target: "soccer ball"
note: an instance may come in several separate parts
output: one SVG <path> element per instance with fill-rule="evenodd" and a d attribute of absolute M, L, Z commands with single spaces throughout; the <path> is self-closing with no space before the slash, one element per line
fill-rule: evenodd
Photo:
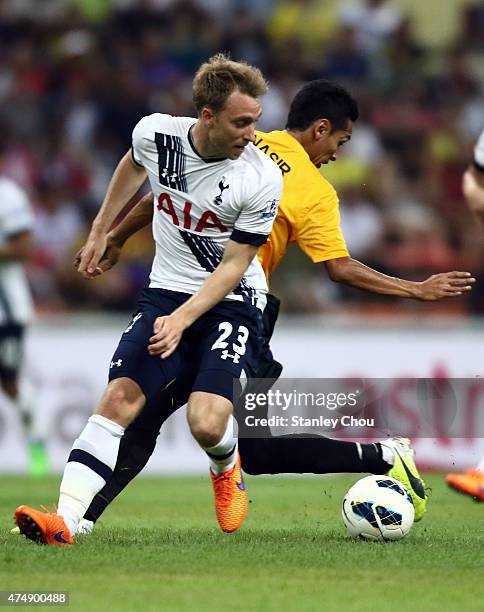
<path fill-rule="evenodd" d="M 343 500 L 342 513 L 343 521 L 350 535 L 354 538 L 362 538 L 372 540 L 397 540 L 403 538 L 410 530 L 414 521 L 414 508 L 412 499 L 408 491 L 402 483 L 395 479 L 384 475 L 373 475 L 361 479 L 350 488 Z"/>

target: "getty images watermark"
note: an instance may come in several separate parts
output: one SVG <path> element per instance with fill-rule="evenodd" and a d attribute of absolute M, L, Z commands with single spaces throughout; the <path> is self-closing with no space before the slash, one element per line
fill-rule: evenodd
<path fill-rule="evenodd" d="M 359 418 L 350 414 L 338 415 L 336 411 L 343 408 L 354 408 L 357 404 L 359 390 L 350 393 L 338 392 L 313 392 L 292 390 L 288 393 L 279 389 L 270 389 L 264 393 L 260 392 L 248 392 L 245 396 L 243 402 L 246 411 L 258 411 L 266 409 L 268 414 L 262 417 L 255 414 L 249 414 L 245 416 L 245 424 L 249 427 L 297 427 L 310 428 L 314 427 L 335 429 L 339 426 L 346 427 L 375 427 L 375 418 Z M 307 412 L 307 408 L 311 408 L 313 413 L 318 410 L 322 410 L 330 412 L 335 411 L 336 416 L 327 416 L 323 413 L 316 415 Z M 305 413 L 300 413 L 301 409 L 305 409 Z"/>
<path fill-rule="evenodd" d="M 481 378 L 465 379 L 433 379 L 411 378 L 375 379 L 250 379 L 246 381 L 236 381 L 233 394 L 240 399 L 236 402 L 236 413 L 239 429 L 239 437 L 261 437 L 285 435 L 324 435 L 347 438 L 375 437 L 396 435 L 410 437 L 471 438 L 484 437 L 484 382 Z M 244 386 L 244 393 L 240 395 L 240 385 Z"/>

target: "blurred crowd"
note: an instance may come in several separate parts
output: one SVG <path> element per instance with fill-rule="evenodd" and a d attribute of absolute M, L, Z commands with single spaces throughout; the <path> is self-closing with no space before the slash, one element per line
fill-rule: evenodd
<path fill-rule="evenodd" d="M 86 282 L 76 275 L 71 263 L 103 198 L 114 165 L 130 146 L 132 128 L 141 117 L 154 111 L 193 116 L 191 80 L 198 65 L 219 49 L 259 66 L 270 82 L 260 129 L 283 129 L 289 101 L 304 80 L 325 77 L 346 85 L 359 101 L 360 115 L 352 138 L 337 163 L 322 168 L 322 172 L 336 187 L 340 197 L 342 226 L 352 256 L 390 274 L 419 280 L 435 272 L 461 268 L 481 276 L 484 269 L 482 234 L 467 211 L 461 190 L 461 175 L 472 157 L 473 144 L 484 125 L 484 1 L 463 3 L 455 33 L 445 45 L 428 44 L 416 34 L 412 13 L 387 0 L 170 0 L 5 0 L 0 3 L 0 126 L 2 130 L 3 171 L 26 189 L 36 210 L 35 253 L 28 272 L 40 312 L 84 309 L 132 310 L 138 290 L 146 284 L 153 250 L 148 229 L 129 241 L 121 263 L 102 279 Z M 420 308 L 409 302 L 380 299 L 327 282 L 325 272 L 293 249 L 274 279 L 274 289 L 282 298 L 287 312 L 325 312 L 346 309 L 402 312 L 401 308 Z M 459 314 L 483 312 L 484 288 L 482 281 L 469 297 L 446 303 L 444 307 Z M 437 1 L 434 27 L 439 29 Z"/>

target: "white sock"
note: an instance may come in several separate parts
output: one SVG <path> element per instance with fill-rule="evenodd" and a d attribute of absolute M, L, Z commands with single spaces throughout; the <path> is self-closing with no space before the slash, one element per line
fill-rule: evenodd
<path fill-rule="evenodd" d="M 27 435 L 30 442 L 46 442 L 48 435 L 48 421 L 39 412 L 35 407 L 36 396 L 34 387 L 29 381 L 24 379 L 20 382 L 18 395 L 14 402 L 19 413 L 22 417 L 22 420 L 28 419 L 29 424 L 26 430 Z"/>
<path fill-rule="evenodd" d="M 76 460 L 70 460 L 66 465 L 60 488 L 60 493 L 57 514 L 62 515 L 73 537 L 77 530 L 78 523 L 85 513 L 95 496 L 104 486 L 109 475 L 109 471 L 114 469 L 118 454 L 120 439 L 124 432 L 124 428 L 113 421 L 99 415 L 94 415 L 89 418 L 87 425 L 75 441 L 71 452 L 78 450 L 86 452 L 86 457 L 102 468 L 104 476 L 99 473 L 84 463 Z"/>
<path fill-rule="evenodd" d="M 476 466 L 478 470 L 484 473 L 484 455 Z"/>
<path fill-rule="evenodd" d="M 211 447 L 202 447 L 209 456 L 210 470 L 217 475 L 234 467 L 237 456 L 237 439 L 236 422 L 231 414 L 228 420 L 226 429 L 220 441 L 215 445 Z"/>

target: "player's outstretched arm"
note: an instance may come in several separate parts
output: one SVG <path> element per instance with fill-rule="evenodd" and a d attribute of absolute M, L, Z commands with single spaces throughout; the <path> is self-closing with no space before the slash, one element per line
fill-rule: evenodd
<path fill-rule="evenodd" d="M 462 184 L 463 192 L 470 210 L 476 217 L 480 223 L 480 224 L 484 226 L 484 169 L 481 169 L 475 165 L 470 165 L 464 173 Z"/>
<path fill-rule="evenodd" d="M 93 278 L 111 269 L 119 260 L 123 246 L 130 237 L 145 226 L 151 223 L 153 214 L 153 201 L 154 197 L 152 191 L 144 196 L 139 201 L 122 221 L 111 230 L 108 234 L 106 248 L 98 264 L 93 273 L 88 275 L 89 278 Z M 85 249 L 84 245 L 77 253 L 74 260 L 74 265 L 77 270 Z"/>
<path fill-rule="evenodd" d="M 154 326 L 154 334 L 150 339 L 148 350 L 151 355 L 161 355 L 162 358 L 166 358 L 174 352 L 181 338 L 183 331 L 202 315 L 218 303 L 237 286 L 245 272 L 257 253 L 259 247 L 248 244 L 242 244 L 229 239 L 222 260 L 215 270 L 204 282 L 196 293 L 180 307 L 170 315 L 156 318 Z"/>
<path fill-rule="evenodd" d="M 90 278 L 95 273 L 107 245 L 107 234 L 115 219 L 138 190 L 146 178 L 146 172 L 144 168 L 134 164 L 130 150 L 120 161 L 112 177 L 103 203 L 99 212 L 94 221 L 86 243 L 83 248 L 78 270 L 85 278 Z"/>
<path fill-rule="evenodd" d="M 448 297 L 456 297 L 470 291 L 475 280 L 469 272 L 455 271 L 433 275 L 421 282 L 416 282 L 389 276 L 379 272 L 350 257 L 344 257 L 324 262 L 330 277 L 333 281 L 340 282 L 374 293 L 406 298 L 411 298 L 426 301 L 432 301 Z"/>

